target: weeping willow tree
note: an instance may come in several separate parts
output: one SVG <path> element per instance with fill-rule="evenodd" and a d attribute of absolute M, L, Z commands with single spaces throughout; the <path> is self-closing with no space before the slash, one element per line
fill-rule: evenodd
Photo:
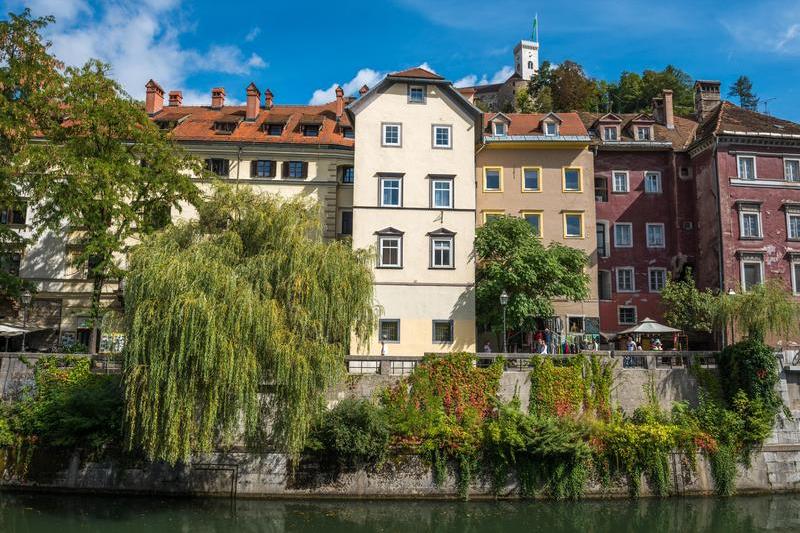
<path fill-rule="evenodd" d="M 173 462 L 188 459 L 192 452 L 202 452 L 229 445 L 243 433 L 251 447 L 271 444 L 296 456 L 302 448 L 313 421 L 324 407 L 324 391 L 339 378 L 352 333 L 357 342 L 366 342 L 374 327 L 371 258 L 367 251 L 353 250 L 347 243 L 322 241 L 319 211 L 304 201 L 257 195 L 245 188 L 235 191 L 221 186 L 199 209 L 199 221 L 177 225 L 146 239 L 131 255 L 125 298 L 128 341 L 125 357 L 126 416 L 130 447 L 141 447 L 150 458 Z"/>
<path fill-rule="evenodd" d="M 770 279 L 764 283 L 753 287 L 740 294 L 719 294 L 714 317 L 717 326 L 723 328 L 728 324 L 734 324 L 736 328 L 743 332 L 751 339 L 762 341 L 768 336 L 776 336 L 787 339 L 800 332 L 800 307 L 782 280 Z"/>

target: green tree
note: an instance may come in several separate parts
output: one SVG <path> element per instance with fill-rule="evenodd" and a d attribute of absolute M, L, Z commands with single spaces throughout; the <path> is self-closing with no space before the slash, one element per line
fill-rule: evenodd
<path fill-rule="evenodd" d="M 88 276 L 92 281 L 91 307 L 92 329 L 90 352 L 95 350 L 98 325 L 102 315 L 101 298 L 105 283 L 123 276 L 122 264 L 133 239 L 150 232 L 169 218 L 170 208 L 180 208 L 181 202 L 197 202 L 198 192 L 188 172 L 201 172 L 199 164 L 191 159 L 150 121 L 139 104 L 125 94 L 117 83 L 107 76 L 110 67 L 92 59 L 83 68 L 67 68 L 62 103 L 66 119 L 44 130 L 48 141 L 33 153 L 28 168 L 32 177 L 29 184 L 30 200 L 37 206 L 32 225 L 41 230 L 48 229 L 60 233 L 67 231 L 78 252 L 74 260 L 79 265 L 87 265 Z"/>
<path fill-rule="evenodd" d="M 778 336 L 784 339 L 788 339 L 800 332 L 800 307 L 791 292 L 782 280 L 770 279 L 764 283 L 751 288 L 746 291 L 731 295 L 721 294 L 716 305 L 716 322 L 722 326 L 732 323 L 737 331 L 745 333 L 749 339 L 762 342 L 769 336 Z"/>
<path fill-rule="evenodd" d="M 529 82 L 527 88 L 528 95 L 533 102 L 532 108 L 532 112 L 545 113 L 549 112 L 553 110 L 553 103 L 551 86 L 552 82 L 552 69 L 549 61 L 544 61 L 539 69 Z"/>
<path fill-rule="evenodd" d="M 521 217 L 492 217 L 486 224 L 476 231 L 475 250 L 478 264 L 476 278 L 476 301 L 478 322 L 498 332 L 502 330 L 502 310 L 498 300 L 502 291 L 506 290 L 510 297 L 507 307 L 507 326 L 512 329 L 531 328 L 536 318 L 553 316 L 551 300 L 555 298 L 565 298 L 576 302 L 588 296 L 589 278 L 585 271 L 588 261 L 586 254 L 582 251 L 556 243 L 545 247 L 534 233 L 528 222 Z"/>
<path fill-rule="evenodd" d="M 629 113 L 650 112 L 652 107 L 652 98 L 661 97 L 665 88 L 673 91 L 673 107 L 676 114 L 683 115 L 692 113 L 694 108 L 692 85 L 692 79 L 688 74 L 670 64 L 661 71 L 646 70 L 641 74 L 623 70 L 618 81 L 609 86 L 614 112 Z"/>
<path fill-rule="evenodd" d="M 678 280 L 668 279 L 666 284 L 661 293 L 661 300 L 664 311 L 664 318 L 669 326 L 681 329 L 685 332 L 711 333 L 714 323 L 714 315 L 717 302 L 717 297 L 709 290 L 699 291 L 692 276 L 690 269 L 683 279 Z"/>
<path fill-rule="evenodd" d="M 623 113 L 637 112 L 641 110 L 644 104 L 643 91 L 643 84 L 642 77 L 638 73 L 625 71 L 621 74 L 617 84 L 613 84 L 610 88 L 613 110 L 614 112 Z"/>
<path fill-rule="evenodd" d="M 554 112 L 567 112 L 577 110 L 596 110 L 596 96 L 595 83 L 587 77 L 581 65 L 572 61 L 568 60 L 562 63 L 552 70 L 552 80 L 549 85 L 551 90 Z"/>
<path fill-rule="evenodd" d="M 304 200 L 255 195 L 248 187 L 234 190 L 222 186 L 199 209 L 199 221 L 169 227 L 132 250 L 125 297 L 128 340 L 125 353 L 127 424 L 131 447 L 141 446 L 150 458 L 174 462 L 234 441 L 242 431 L 251 445 L 261 447 L 269 443 L 298 455 L 312 426 L 325 407 L 324 392 L 339 379 L 352 336 L 364 341 L 373 333 L 374 321 L 371 263 L 372 253 L 354 249 L 346 242 L 323 242 L 320 213 Z"/>
<path fill-rule="evenodd" d="M 56 103 L 60 85 L 59 63 L 48 51 L 49 44 L 42 39 L 41 32 L 48 24 L 53 22 L 52 17 L 33 18 L 27 9 L 19 14 L 9 13 L 8 19 L 0 21 L 0 210 L 24 210 L 26 206 L 20 198 L 20 191 L 24 189 L 25 163 L 29 158 L 30 140 L 36 132 L 36 126 L 47 126 L 55 117 L 58 109 Z M 8 255 L 20 251 L 26 243 L 9 225 L 0 223 L 0 300 L 17 297 L 23 285 L 19 277 L 7 271 L 4 264 Z"/>
<path fill-rule="evenodd" d="M 741 75 L 730 88 L 728 94 L 729 97 L 737 97 L 742 108 L 754 111 L 757 111 L 758 104 L 760 99 L 757 96 L 753 91 L 753 86 L 751 81 L 747 76 Z"/>

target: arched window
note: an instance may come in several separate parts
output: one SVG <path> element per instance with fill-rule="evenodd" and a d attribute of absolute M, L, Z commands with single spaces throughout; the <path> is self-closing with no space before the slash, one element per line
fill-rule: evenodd
<path fill-rule="evenodd" d="M 532 70 L 533 68 L 534 70 L 534 65 L 533 61 L 529 61 L 528 64 L 528 68 Z"/>

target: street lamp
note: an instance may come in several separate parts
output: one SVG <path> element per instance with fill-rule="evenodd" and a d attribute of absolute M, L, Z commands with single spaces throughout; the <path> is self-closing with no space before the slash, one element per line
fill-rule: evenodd
<path fill-rule="evenodd" d="M 735 335 L 735 326 L 733 317 L 731 316 L 731 337 L 730 341 L 732 345 L 734 343 L 736 342 Z M 736 296 L 736 291 L 732 288 L 730 288 L 727 294 L 729 298 Z M 723 344 L 727 344 L 724 341 L 723 339 Z"/>
<path fill-rule="evenodd" d="M 23 353 L 27 351 L 25 345 L 27 329 L 28 311 L 30 305 L 32 300 L 32 293 L 26 289 L 21 296 L 21 301 L 23 305 L 23 333 L 21 350 Z"/>
<path fill-rule="evenodd" d="M 507 340 L 506 317 L 506 308 L 509 300 L 509 296 L 505 290 L 501 291 L 500 299 L 500 303 L 502 307 L 503 311 L 503 353 L 508 353 L 507 346 Z"/>

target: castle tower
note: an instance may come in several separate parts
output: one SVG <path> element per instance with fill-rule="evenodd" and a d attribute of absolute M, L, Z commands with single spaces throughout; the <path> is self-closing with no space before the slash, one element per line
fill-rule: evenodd
<path fill-rule="evenodd" d="M 523 79 L 527 81 L 531 80 L 534 75 L 538 72 L 539 66 L 538 49 L 539 51 L 539 43 L 533 41 L 521 40 L 514 50 L 515 66 L 516 73 Z"/>

